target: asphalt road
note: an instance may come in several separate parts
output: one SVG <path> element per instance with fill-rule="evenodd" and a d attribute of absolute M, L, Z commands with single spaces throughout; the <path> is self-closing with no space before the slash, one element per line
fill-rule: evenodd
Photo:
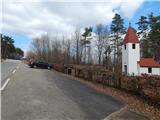
<path fill-rule="evenodd" d="M 14 60 L 8 59 L 4 61 L 1 63 L 1 86 L 3 86 L 3 85 L 7 79 L 7 78 L 11 76 L 13 71 L 15 70 L 18 65 L 20 61 L 18 60 Z"/>
<path fill-rule="evenodd" d="M 21 63 L 18 70 L 16 72 L 11 78 L 10 82 L 6 88 L 2 93 L 2 102 L 1 107 L 2 105 L 1 114 L 2 120 L 99 120 L 103 119 L 110 114 L 118 110 L 124 106 L 122 104 L 111 97 L 98 92 L 91 88 L 79 82 L 66 77 L 57 72 L 44 69 L 37 69 L 31 68 Z"/>

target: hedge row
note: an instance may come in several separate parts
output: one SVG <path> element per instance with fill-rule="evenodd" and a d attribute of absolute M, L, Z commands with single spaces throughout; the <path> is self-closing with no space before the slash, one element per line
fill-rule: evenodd
<path fill-rule="evenodd" d="M 125 75 L 120 72 L 113 72 L 109 70 L 102 68 L 102 70 L 99 66 L 91 67 L 90 66 L 84 67 L 65 66 L 65 67 L 62 65 L 54 65 L 54 69 L 60 72 L 64 72 L 64 73 L 68 74 L 81 78 L 85 80 L 89 80 L 90 81 L 99 83 L 104 85 L 113 87 L 125 90 L 136 94 L 144 98 L 145 99 L 152 101 L 153 103 L 157 105 L 158 103 L 160 106 L 160 76 L 150 76 L 146 75 L 140 76 L 127 76 Z"/>

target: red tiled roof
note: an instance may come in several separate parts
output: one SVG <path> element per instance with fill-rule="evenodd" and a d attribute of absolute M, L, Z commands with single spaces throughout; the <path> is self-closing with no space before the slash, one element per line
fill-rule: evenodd
<path fill-rule="evenodd" d="M 160 64 L 157 62 L 152 58 L 141 58 L 139 62 L 138 60 L 138 64 L 142 67 L 160 67 Z"/>
<path fill-rule="evenodd" d="M 123 44 L 130 43 L 138 43 L 139 41 L 137 36 L 132 27 L 129 27 L 126 34 L 124 39 Z"/>

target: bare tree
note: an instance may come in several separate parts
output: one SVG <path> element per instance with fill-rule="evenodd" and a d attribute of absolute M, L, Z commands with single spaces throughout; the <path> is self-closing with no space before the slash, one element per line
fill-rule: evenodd
<path fill-rule="evenodd" d="M 41 58 L 42 55 L 41 50 L 41 45 L 39 39 L 40 38 L 36 38 L 32 40 L 32 46 L 31 47 L 35 54 L 36 54 L 36 58 Z"/>
<path fill-rule="evenodd" d="M 100 24 L 96 26 L 96 31 L 97 37 L 96 46 L 98 50 L 98 63 L 101 64 L 102 60 L 102 55 L 105 45 L 104 47 L 105 43 L 105 39 L 106 33 L 105 34 L 106 30 L 105 32 L 105 26 L 104 26 L 101 24 Z"/>
<path fill-rule="evenodd" d="M 62 44 L 60 40 L 60 38 L 59 40 L 57 36 L 55 36 L 52 38 L 51 45 L 51 49 L 52 61 L 55 63 L 63 63 L 63 58 L 62 55 L 63 57 L 62 52 Z"/>
<path fill-rule="evenodd" d="M 74 37 L 75 35 L 76 47 L 76 63 L 79 64 L 80 62 L 80 56 L 81 58 L 80 53 L 80 30 L 78 29 L 75 30 L 75 34 Z"/>
<path fill-rule="evenodd" d="M 26 57 L 26 58 L 31 59 L 36 59 L 36 55 L 35 52 L 34 52 L 30 50 L 30 51 L 27 52 Z"/>
<path fill-rule="evenodd" d="M 92 52 L 91 46 L 88 46 L 88 50 L 87 48 L 88 52 L 88 57 L 87 55 L 88 60 L 88 64 L 92 64 L 92 59 L 91 50 Z"/>
<path fill-rule="evenodd" d="M 104 33 L 104 37 L 103 35 L 104 39 L 104 47 L 103 56 L 104 54 L 103 60 L 103 64 L 108 68 L 110 68 L 111 64 L 112 66 L 111 52 L 113 51 L 113 47 L 109 38 L 109 32 L 106 26 Z"/>
<path fill-rule="evenodd" d="M 71 41 L 72 40 L 68 39 L 67 38 L 66 42 L 65 46 L 66 44 L 66 49 L 67 57 L 66 58 L 67 64 L 70 64 L 71 62 Z"/>
<path fill-rule="evenodd" d="M 41 37 L 33 39 L 32 44 L 32 50 L 36 53 L 37 57 L 37 59 L 42 59 L 48 61 L 49 59 L 50 54 L 49 56 L 50 52 L 50 42 L 48 34 L 45 34 L 41 36 Z"/>

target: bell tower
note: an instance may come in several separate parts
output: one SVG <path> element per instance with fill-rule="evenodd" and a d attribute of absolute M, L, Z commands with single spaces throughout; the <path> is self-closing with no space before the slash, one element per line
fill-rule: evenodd
<path fill-rule="evenodd" d="M 140 59 L 140 50 L 139 41 L 137 36 L 134 30 L 130 25 L 125 36 L 122 47 L 122 72 L 123 72 L 129 75 L 138 75 L 138 68 L 137 63 Z"/>

